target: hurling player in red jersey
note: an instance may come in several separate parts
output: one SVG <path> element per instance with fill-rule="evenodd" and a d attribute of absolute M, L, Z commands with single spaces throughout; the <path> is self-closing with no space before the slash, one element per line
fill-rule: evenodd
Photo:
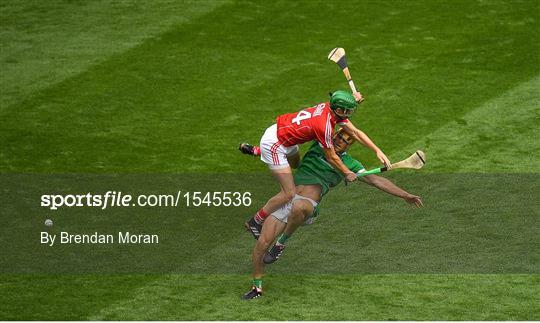
<path fill-rule="evenodd" d="M 390 166 L 390 161 L 382 151 L 372 141 L 367 135 L 353 125 L 348 119 L 354 112 L 358 103 L 362 100 L 362 96 L 358 91 L 352 94 L 346 91 L 339 90 L 331 94 L 330 101 L 293 113 L 277 116 L 277 123 L 269 127 L 261 138 L 260 147 L 254 147 L 247 144 L 240 144 L 240 150 L 245 153 L 256 155 L 260 155 L 261 160 L 266 163 L 279 182 L 281 187 L 280 192 L 271 198 L 245 225 L 257 240 L 265 218 L 270 214 L 293 199 L 296 193 L 291 167 L 296 168 L 300 159 L 298 145 L 316 139 L 322 147 L 326 159 L 333 167 L 341 172 L 346 180 L 350 182 L 356 180 L 356 174 L 350 171 L 343 163 L 334 150 L 332 138 L 336 124 L 340 125 L 344 131 L 362 144 L 375 152 L 379 160 L 386 166 Z"/>

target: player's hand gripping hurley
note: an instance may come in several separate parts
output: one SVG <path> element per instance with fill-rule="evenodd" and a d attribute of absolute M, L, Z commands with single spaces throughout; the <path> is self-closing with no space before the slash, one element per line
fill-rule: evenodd
<path fill-rule="evenodd" d="M 357 91 L 353 81 L 347 64 L 345 50 L 342 48 L 337 48 L 332 49 L 328 56 L 328 59 L 336 63 L 342 70 L 346 78 L 353 93 L 359 92 Z M 365 99 L 361 98 L 358 102 L 359 103 L 363 101 Z"/>

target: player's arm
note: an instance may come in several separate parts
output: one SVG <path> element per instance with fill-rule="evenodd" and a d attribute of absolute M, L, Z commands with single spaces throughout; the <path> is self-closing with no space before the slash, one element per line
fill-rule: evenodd
<path fill-rule="evenodd" d="M 322 147 L 326 160 L 336 169 L 340 171 L 343 175 L 344 174 L 347 181 L 354 181 L 357 177 L 355 173 L 353 172 L 346 166 L 335 152 L 333 147 L 328 148 Z"/>
<path fill-rule="evenodd" d="M 341 125 L 345 132 L 354 138 L 362 144 L 376 153 L 377 157 L 380 161 L 382 163 L 386 166 L 390 166 L 390 161 L 387 157 L 377 145 L 362 131 L 357 128 L 350 121 Z"/>
<path fill-rule="evenodd" d="M 368 184 L 373 186 L 387 193 L 401 198 L 411 205 L 417 207 L 422 207 L 423 205 L 422 201 L 420 197 L 409 193 L 396 185 L 386 178 L 380 176 L 374 175 L 366 175 L 360 179 Z"/>

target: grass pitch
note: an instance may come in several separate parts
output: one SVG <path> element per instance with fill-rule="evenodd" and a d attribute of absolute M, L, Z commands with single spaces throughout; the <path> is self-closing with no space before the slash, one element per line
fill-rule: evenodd
<path fill-rule="evenodd" d="M 400 201 L 365 188 L 337 188 L 324 202 L 320 222 L 297 233 L 281 261 L 268 268 L 264 298 L 253 302 L 241 302 L 239 296 L 249 288 L 249 252 L 253 242 L 240 228 L 244 220 L 268 195 L 258 194 L 254 205 L 235 214 L 206 213 L 169 228 L 184 238 L 190 252 L 162 256 L 164 261 L 176 260 L 183 269 L 159 274 L 64 274 L 9 272 L 8 268 L 19 268 L 22 246 L 10 245 L 9 238 L 43 218 L 19 213 L 13 206 L 18 193 L 3 180 L 1 243 L 8 248 L 2 266 L 0 319 L 231 320 L 539 320 L 540 275 L 538 214 L 540 139 L 540 4 L 536 1 L 368 2 L 362 1 L 337 4 L 318 1 L 281 2 L 189 1 L 118 2 L 102 1 L 4 1 L 0 3 L 1 48 L 0 57 L 0 176 L 22 173 L 54 174 L 65 173 L 124 173 L 197 174 L 218 177 L 225 173 L 269 176 L 263 164 L 239 154 L 235 146 L 242 140 L 256 142 L 278 114 L 297 110 L 327 99 L 327 92 L 347 86 L 338 68 L 325 59 L 330 48 L 345 47 L 354 80 L 366 99 L 352 121 L 373 138 L 392 160 L 402 159 L 418 148 L 428 154 L 428 165 L 418 176 L 395 173 L 384 175 L 425 198 L 426 209 L 411 211 Z M 350 152 L 368 167 L 378 166 L 372 153 L 357 145 Z"/>

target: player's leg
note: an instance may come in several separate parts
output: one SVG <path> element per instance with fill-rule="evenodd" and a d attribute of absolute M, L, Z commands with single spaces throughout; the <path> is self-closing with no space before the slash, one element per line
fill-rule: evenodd
<path fill-rule="evenodd" d="M 272 215 L 265 221 L 259 238 L 256 243 L 252 253 L 253 273 L 252 289 L 242 296 L 243 299 L 252 299 L 262 296 L 263 286 L 264 264 L 262 260 L 263 256 L 279 234 L 282 232 L 285 227 L 285 223 L 280 221 Z"/>
<path fill-rule="evenodd" d="M 252 256 L 253 268 L 253 278 L 262 278 L 264 271 L 264 263 L 261 261 L 264 255 L 271 245 L 272 245 L 279 234 L 282 233 L 285 227 L 286 223 L 279 221 L 275 216 L 270 216 L 264 223 L 260 238 L 257 241 L 254 248 Z"/>
<path fill-rule="evenodd" d="M 277 244 L 284 244 L 289 237 L 295 232 L 297 228 L 303 224 L 308 218 L 308 217 L 312 215 L 314 210 L 314 206 L 311 201 L 305 199 L 300 200 L 296 200 L 294 204 L 291 212 L 288 218 L 287 225 L 281 237 L 280 236 L 281 240 L 278 240 Z M 287 238 L 284 238 L 285 235 Z"/>
<path fill-rule="evenodd" d="M 276 242 L 268 252 L 264 255 L 263 262 L 269 265 L 279 259 L 285 248 L 285 244 L 295 230 L 301 225 L 305 223 L 308 218 L 314 214 L 315 207 L 311 201 L 307 199 L 295 199 L 292 204 L 292 208 L 287 218 L 287 222 L 286 226 Z"/>
<path fill-rule="evenodd" d="M 286 167 L 288 168 L 272 169 L 272 172 L 280 184 L 281 189 L 279 193 L 270 198 L 262 208 L 258 210 L 256 214 L 245 223 L 246 229 L 251 232 L 255 239 L 259 238 L 263 223 L 268 216 L 270 214 L 277 210 L 284 205 L 291 201 L 295 194 L 295 186 L 293 176 L 290 167 Z"/>
<path fill-rule="evenodd" d="M 288 163 L 288 157 L 285 153 L 278 156 L 274 156 L 274 160 L 278 160 L 278 164 L 268 165 L 273 175 L 279 183 L 280 187 L 280 192 L 279 192 L 267 201 L 267 202 L 257 213 L 254 217 L 255 222 L 262 224 L 267 216 L 277 210 L 284 205 L 292 200 L 296 194 L 295 184 L 291 168 Z M 298 147 L 296 145 L 292 150 L 291 158 L 295 163 L 299 163 Z"/>
<path fill-rule="evenodd" d="M 266 216 L 272 213 L 288 202 L 292 200 L 296 193 L 292 170 L 289 164 L 287 156 L 292 156 L 298 154 L 299 148 L 296 146 L 284 147 L 277 137 L 277 125 L 273 125 L 267 129 L 261 140 L 261 160 L 265 162 L 280 185 L 281 191 L 269 199 L 262 209 L 266 215 Z"/>
<path fill-rule="evenodd" d="M 265 131 L 265 133 L 261 139 L 261 160 L 266 163 L 274 176 L 280 184 L 280 191 L 266 202 L 267 203 L 250 219 L 245 224 L 245 226 L 257 240 L 260 235 L 262 224 L 267 216 L 288 202 L 292 200 L 296 192 L 292 171 L 287 159 L 287 155 L 292 155 L 298 150 L 298 146 L 284 147 L 277 138 L 277 126 L 273 125 Z"/>
<path fill-rule="evenodd" d="M 273 169 L 271 170 L 274 176 L 278 180 L 281 189 L 279 193 L 278 193 L 268 200 L 266 204 L 261 208 L 266 212 L 264 213 L 270 214 L 282 207 L 285 204 L 291 201 L 295 197 L 296 193 L 295 185 L 293 176 L 292 171 L 290 167 L 285 167 L 287 168 Z"/>

